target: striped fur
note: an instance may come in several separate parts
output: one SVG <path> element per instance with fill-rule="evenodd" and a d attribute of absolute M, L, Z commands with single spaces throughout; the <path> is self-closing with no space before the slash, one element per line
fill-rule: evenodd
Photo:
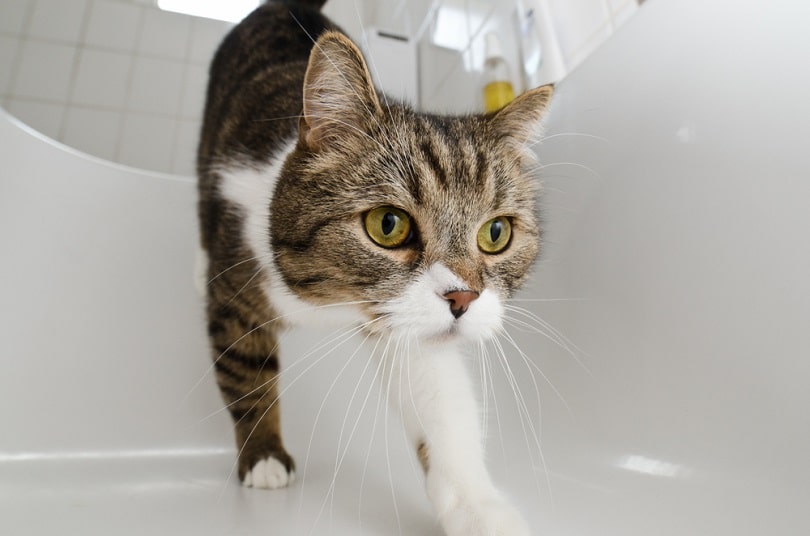
<path fill-rule="evenodd" d="M 295 465 L 282 444 L 278 398 L 279 334 L 296 315 L 321 318 L 318 306 L 352 303 L 350 319 L 372 321 L 376 332 L 413 337 L 453 364 L 461 342 L 494 336 L 500 326 L 502 303 L 523 283 L 539 250 L 540 234 L 536 200 L 538 185 L 528 172 L 533 156 L 526 148 L 538 133 L 538 123 L 552 93 L 549 87 L 529 91 L 497 114 L 450 117 L 419 113 L 376 92 L 361 52 L 316 10 L 322 2 L 267 2 L 228 34 L 213 60 L 198 156 L 200 237 L 208 262 L 206 293 L 208 325 L 217 381 L 235 424 L 240 478 L 248 485 L 271 487 L 286 485 Z M 442 494 L 455 493 L 441 477 L 445 471 L 468 471 L 453 464 L 445 446 L 425 431 L 410 426 L 412 437 L 448 535 L 471 525 L 441 508 Z M 394 250 L 376 246 L 365 232 L 362 217 L 372 209 L 391 205 L 405 211 L 413 220 L 413 238 Z M 475 242 L 482 224 L 497 216 L 507 217 L 513 229 L 509 246 L 499 254 L 484 253 Z M 477 446 L 457 459 L 468 460 L 482 493 L 493 504 L 501 504 L 483 467 L 482 454 Z M 454 406 L 468 417 L 476 412 L 473 398 L 436 409 L 436 430 L 446 435 Z M 464 315 L 451 314 L 442 294 L 464 290 L 477 297 Z M 441 373 L 457 375 L 455 365 L 433 369 L 426 350 L 413 370 L 423 370 L 439 390 Z M 521 534 L 519 517 L 501 507 L 495 519 L 508 519 L 504 534 Z M 481 442 L 477 432 L 461 430 L 451 441 Z M 456 389 L 466 398 L 469 390 L 461 380 Z M 477 510 L 477 506 L 464 504 L 459 511 Z M 418 409 L 423 400 L 412 400 L 407 403 Z"/>

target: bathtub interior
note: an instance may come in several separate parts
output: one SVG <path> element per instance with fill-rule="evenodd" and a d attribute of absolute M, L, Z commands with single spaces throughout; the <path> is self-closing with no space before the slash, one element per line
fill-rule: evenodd
<path fill-rule="evenodd" d="M 560 84 L 540 154 L 543 165 L 546 250 L 533 279 L 515 303 L 548 322 L 543 334 L 513 328 L 514 339 L 534 365 L 506 344 L 514 385 L 495 362 L 489 401 L 489 465 L 502 488 L 526 514 L 538 534 L 621 536 L 807 534 L 810 529 L 810 466 L 809 367 L 810 269 L 807 163 L 810 78 L 804 64 L 810 8 L 751 2 L 650 1 L 614 38 Z M 194 181 L 112 165 L 44 139 L 3 113 L 0 117 L 0 229 L 3 359 L 0 452 L 0 525 L 4 533 L 227 534 L 440 534 L 424 496 L 418 463 L 405 444 L 396 416 L 385 411 L 367 359 L 349 341 L 303 374 L 290 375 L 283 403 L 285 438 L 300 467 L 294 486 L 273 492 L 243 489 L 234 482 L 231 429 L 210 374 L 201 303 L 192 279 L 196 242 Z M 291 332 L 281 358 L 303 370 L 316 358 L 305 356 L 334 333 Z M 724 20 L 722 41 L 716 38 L 719 20 Z"/>

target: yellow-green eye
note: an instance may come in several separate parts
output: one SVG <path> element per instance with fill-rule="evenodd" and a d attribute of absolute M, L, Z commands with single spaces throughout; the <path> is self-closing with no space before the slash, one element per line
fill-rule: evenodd
<path fill-rule="evenodd" d="M 371 239 L 380 246 L 387 248 L 396 248 L 406 243 L 412 237 L 412 228 L 410 216 L 402 210 L 394 207 L 386 206 L 373 209 L 366 214 L 364 219 L 366 231 Z"/>
<path fill-rule="evenodd" d="M 486 253 L 493 254 L 499 253 L 506 249 L 510 241 L 511 235 L 511 225 L 510 220 L 506 217 L 500 216 L 486 222 L 479 230 L 477 238 L 478 245 L 481 250 Z"/>

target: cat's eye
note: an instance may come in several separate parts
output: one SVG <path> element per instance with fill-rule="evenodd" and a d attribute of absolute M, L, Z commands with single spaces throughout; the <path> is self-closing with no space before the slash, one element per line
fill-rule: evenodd
<path fill-rule="evenodd" d="M 411 219 L 407 213 L 400 209 L 389 206 L 384 206 L 373 209 L 366 214 L 364 220 L 366 232 L 369 236 L 377 245 L 387 248 L 395 248 L 404 245 L 412 238 L 413 234 Z"/>
<path fill-rule="evenodd" d="M 478 232 L 477 240 L 479 248 L 484 252 L 490 254 L 495 254 L 504 251 L 509 244 L 511 236 L 511 222 L 507 217 L 501 216 L 488 221 L 482 226 Z"/>

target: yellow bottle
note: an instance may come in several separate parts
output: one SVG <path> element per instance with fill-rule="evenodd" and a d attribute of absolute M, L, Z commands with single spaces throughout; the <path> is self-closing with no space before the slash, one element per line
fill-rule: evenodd
<path fill-rule="evenodd" d="M 498 111 L 515 98 L 508 64 L 504 58 L 500 42 L 496 34 L 490 33 L 485 36 L 486 56 L 484 67 L 484 80 L 483 93 L 484 109 L 486 113 Z"/>

